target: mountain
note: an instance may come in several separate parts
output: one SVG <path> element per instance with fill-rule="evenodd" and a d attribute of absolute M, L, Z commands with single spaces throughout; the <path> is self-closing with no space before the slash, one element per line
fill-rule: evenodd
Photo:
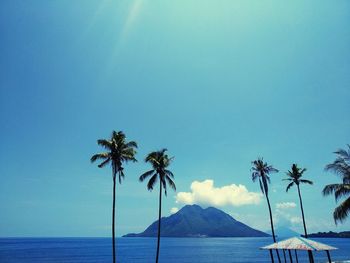
<path fill-rule="evenodd" d="M 308 237 L 315 238 L 316 236 L 316 238 L 320 237 L 325 238 L 350 238 L 350 231 L 346 231 L 340 232 L 339 233 L 330 231 L 331 232 L 321 232 L 309 234 L 308 233 Z"/>
<path fill-rule="evenodd" d="M 278 227 L 275 229 L 275 233 L 277 237 L 285 238 L 290 237 L 300 236 L 300 234 L 287 227 L 280 226 L 282 227 Z M 270 234 L 271 235 L 272 235 L 272 231 L 270 230 L 266 232 Z"/>
<path fill-rule="evenodd" d="M 229 215 L 218 209 L 211 207 L 204 209 L 197 205 L 186 205 L 176 213 L 168 217 L 163 217 L 161 220 L 161 236 L 166 237 L 265 237 L 270 235 L 252 228 L 236 220 Z M 144 232 L 137 234 L 134 233 L 125 235 L 124 237 L 156 237 L 157 233 L 158 219 L 148 227 Z"/>

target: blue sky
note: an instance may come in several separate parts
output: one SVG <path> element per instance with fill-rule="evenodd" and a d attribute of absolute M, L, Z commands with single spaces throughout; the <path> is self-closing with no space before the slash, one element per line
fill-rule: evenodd
<path fill-rule="evenodd" d="M 322 198 L 321 191 L 324 185 L 338 181 L 337 176 L 323 171 L 324 166 L 335 159 L 333 151 L 349 143 L 350 84 L 350 5 L 349 1 L 200 1 L 152 1 L 148 0 L 120 1 L 10 1 L 0 2 L 1 57 L 0 64 L 0 119 L 1 123 L 0 174 L 0 236 L 110 236 L 112 178 L 110 169 L 99 169 L 88 161 L 91 155 L 101 150 L 95 142 L 100 138 L 107 138 L 113 129 L 124 131 L 129 139 L 139 142 L 138 163 L 126 165 L 126 179 L 117 189 L 117 235 L 141 231 L 157 218 L 157 192 L 147 192 L 146 185 L 138 182 L 139 175 L 150 167 L 142 162 L 148 152 L 166 147 L 175 158 L 171 168 L 175 174 L 178 192 L 190 192 L 191 182 L 211 179 L 218 188 L 231 185 L 244 185 L 249 192 L 260 192 L 259 186 L 251 181 L 250 162 L 260 156 L 282 172 L 272 175 L 271 198 L 277 223 L 302 231 L 297 219 L 300 215 L 296 188 L 285 194 L 286 183 L 281 181 L 293 162 L 309 169 L 304 176 L 315 182 L 315 186 L 302 186 L 307 223 L 310 231 L 349 230 L 350 221 L 335 227 L 331 214 L 336 204 L 333 197 Z M 232 205 L 226 203 L 219 207 L 245 223 L 263 230 L 269 230 L 268 214 L 265 201 L 261 199 L 259 204 Z M 176 193 L 170 192 L 163 205 L 163 215 L 169 215 L 172 207 L 182 208 L 183 203 L 176 203 Z M 277 203 L 297 203 L 295 208 L 276 209 Z"/>

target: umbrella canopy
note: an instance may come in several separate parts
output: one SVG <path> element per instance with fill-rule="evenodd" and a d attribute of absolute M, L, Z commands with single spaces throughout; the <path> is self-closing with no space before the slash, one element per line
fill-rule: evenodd
<path fill-rule="evenodd" d="M 278 242 L 277 242 L 267 246 L 261 247 L 261 249 L 277 249 L 298 250 L 302 250 L 321 251 L 326 251 L 333 250 L 337 249 L 337 248 L 318 242 L 308 239 L 300 237 L 294 237 Z"/>

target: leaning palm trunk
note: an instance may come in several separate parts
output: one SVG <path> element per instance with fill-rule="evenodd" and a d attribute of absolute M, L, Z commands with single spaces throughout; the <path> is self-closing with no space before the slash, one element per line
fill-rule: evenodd
<path fill-rule="evenodd" d="M 116 177 L 117 176 L 113 175 L 113 200 L 112 217 L 112 245 L 113 259 L 113 263 L 116 263 L 116 259 L 115 242 L 115 201 L 116 183 Z"/>
<path fill-rule="evenodd" d="M 158 227 L 158 231 L 157 246 L 156 259 L 156 263 L 158 263 L 159 257 L 160 241 L 160 237 L 161 221 L 161 212 L 162 196 L 162 184 L 160 180 L 160 185 L 159 202 L 159 210 Z"/>
<path fill-rule="evenodd" d="M 302 216 L 304 231 L 305 238 L 308 238 L 306 227 L 305 219 L 304 214 L 302 200 L 300 189 L 299 185 L 297 185 L 298 192 L 300 204 Z M 313 263 L 314 261 L 314 260 L 313 256 L 312 251 L 308 250 L 308 255 L 310 263 Z"/>
<path fill-rule="evenodd" d="M 275 233 L 274 231 L 273 220 L 272 216 L 271 207 L 268 195 L 266 195 L 266 198 L 269 210 L 270 220 L 271 227 L 272 233 L 272 235 L 274 243 L 276 243 Z M 279 253 L 277 249 L 276 250 L 277 255 L 278 259 L 278 262 L 280 263 L 281 261 Z"/>

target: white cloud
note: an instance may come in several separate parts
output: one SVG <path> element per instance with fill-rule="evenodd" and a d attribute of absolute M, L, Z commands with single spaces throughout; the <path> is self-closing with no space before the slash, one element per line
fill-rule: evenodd
<path fill-rule="evenodd" d="M 277 203 L 276 206 L 277 209 L 284 209 L 295 208 L 296 206 L 297 205 L 293 202 L 283 202 L 281 203 Z"/>
<path fill-rule="evenodd" d="M 218 206 L 224 206 L 228 205 L 237 206 L 256 204 L 260 203 L 262 194 L 253 192 L 249 192 L 245 186 L 240 184 L 238 185 L 234 184 L 221 187 L 214 187 L 214 180 L 206 180 L 201 182 L 197 181 L 192 182 L 191 187 L 191 192 L 179 192 L 176 196 L 176 203 L 190 204 L 194 204 Z"/>
<path fill-rule="evenodd" d="M 291 219 L 290 220 L 292 224 L 301 224 L 302 222 L 302 221 L 301 217 L 293 216 L 289 218 Z"/>
<path fill-rule="evenodd" d="M 173 207 L 172 209 L 171 207 L 170 213 L 173 214 L 177 213 L 179 210 L 177 207 Z"/>
<path fill-rule="evenodd" d="M 276 225 L 278 226 L 289 227 L 289 228 L 293 227 L 297 227 L 301 225 L 302 221 L 301 217 L 293 214 L 288 213 L 285 209 L 286 208 L 290 208 L 290 206 L 286 205 L 288 206 L 282 206 L 282 209 L 276 209 L 275 212 L 275 217 Z"/>

